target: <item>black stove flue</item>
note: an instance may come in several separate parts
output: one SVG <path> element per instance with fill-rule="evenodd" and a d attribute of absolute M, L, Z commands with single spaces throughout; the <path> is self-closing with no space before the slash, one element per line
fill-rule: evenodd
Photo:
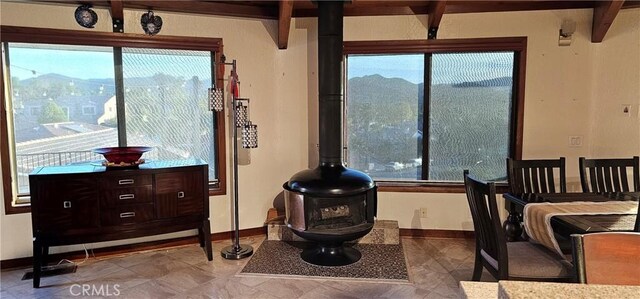
<path fill-rule="evenodd" d="M 347 265 L 357 261 L 361 256 L 360 252 L 352 248 L 343 246 L 343 242 L 356 239 L 365 235 L 372 229 L 377 205 L 376 187 L 374 181 L 365 173 L 344 167 L 342 156 L 342 103 L 343 99 L 342 88 L 343 1 L 318 1 L 318 63 L 319 85 L 319 156 L 320 165 L 314 169 L 309 169 L 298 172 L 283 186 L 285 190 L 286 224 L 296 234 L 308 240 L 317 242 L 318 246 L 304 251 L 301 256 L 305 261 L 315 264 L 329 266 Z"/>

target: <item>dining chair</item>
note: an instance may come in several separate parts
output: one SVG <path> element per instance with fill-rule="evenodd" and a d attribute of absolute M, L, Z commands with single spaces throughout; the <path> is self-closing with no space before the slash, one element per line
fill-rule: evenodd
<path fill-rule="evenodd" d="M 579 157 L 579 166 L 581 182 L 583 192 L 592 192 L 596 193 L 613 192 L 638 192 L 640 184 L 640 159 L 637 155 L 632 158 L 626 159 L 587 159 L 583 157 Z M 632 179 L 630 183 L 628 179 L 628 168 L 632 169 Z"/>
<path fill-rule="evenodd" d="M 626 232 L 605 232 L 601 233 L 594 233 L 581 235 L 577 234 L 571 235 L 572 240 L 573 256 L 576 273 L 578 282 L 590 284 L 633 285 L 640 285 L 640 233 Z"/>
<path fill-rule="evenodd" d="M 535 160 L 515 160 L 511 158 L 507 158 L 508 181 L 510 188 L 510 192 L 514 194 L 529 193 L 555 193 L 557 192 L 566 193 L 565 157 L 557 159 Z M 555 180 L 554 169 L 557 169 L 559 173 L 559 190 L 556 189 Z"/>
<path fill-rule="evenodd" d="M 495 184 L 481 181 L 469 175 L 468 170 L 464 170 L 465 189 L 474 225 L 476 242 L 475 261 L 472 280 L 479 281 L 484 267 L 498 280 L 568 281 L 573 280 L 572 269 L 570 264 L 555 253 L 538 244 L 527 242 L 507 242 L 502 227 L 497 208 Z"/>

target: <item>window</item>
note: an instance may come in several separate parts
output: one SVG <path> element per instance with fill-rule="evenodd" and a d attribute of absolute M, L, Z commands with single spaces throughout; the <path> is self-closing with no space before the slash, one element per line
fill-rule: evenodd
<path fill-rule="evenodd" d="M 506 157 L 520 157 L 521 116 L 526 38 L 508 38 L 503 39 L 445 40 L 377 42 L 345 42 L 346 67 L 345 130 L 346 158 L 349 166 L 367 173 L 384 186 L 396 186 L 404 183 L 452 186 L 461 182 L 464 168 L 484 180 L 506 181 Z"/>
<path fill-rule="evenodd" d="M 3 66 L 3 105 L 8 113 L 2 123 L 2 164 L 6 209 L 8 213 L 23 212 L 21 206 L 29 203 L 28 175 L 35 167 L 75 163 L 99 162 L 103 157 L 93 153 L 92 149 L 101 147 L 145 145 L 154 147 L 153 151 L 145 154 L 144 159 L 175 159 L 198 158 L 208 162 L 211 194 L 221 194 L 225 192 L 218 169 L 225 166 L 221 154 L 224 143 L 217 132 L 224 126 L 223 116 L 208 110 L 207 90 L 216 82 L 214 68 L 215 59 L 220 57 L 221 40 L 190 38 L 188 43 L 177 37 L 156 37 L 151 42 L 147 36 L 122 38 L 119 34 L 97 33 L 105 36 L 98 40 L 87 33 L 61 30 L 49 30 L 56 38 L 26 33 L 30 29 L 2 26 Z M 60 38 L 64 36 L 75 36 L 70 39 Z"/>
<path fill-rule="evenodd" d="M 38 106 L 31 106 L 33 107 L 29 107 L 29 115 L 33 116 L 37 116 L 40 115 L 40 107 Z M 20 110 L 24 109 L 24 107 L 23 106 L 19 106 Z M 15 96 L 19 96 L 19 94 L 20 93 L 16 92 Z M 21 110 L 20 113 L 23 113 Z"/>
<path fill-rule="evenodd" d="M 83 115 L 87 115 L 91 116 L 96 114 L 96 110 L 94 106 L 84 106 L 83 105 L 82 110 Z"/>

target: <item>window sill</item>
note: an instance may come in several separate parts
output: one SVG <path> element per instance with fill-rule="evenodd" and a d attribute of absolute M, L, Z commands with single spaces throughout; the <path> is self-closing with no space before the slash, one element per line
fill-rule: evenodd
<path fill-rule="evenodd" d="M 378 192 L 402 192 L 425 193 L 465 193 L 465 188 L 462 182 L 404 182 L 382 181 L 377 181 L 376 184 L 378 187 Z M 509 187 L 507 182 L 496 183 L 496 193 L 500 194 L 508 192 Z"/>
<path fill-rule="evenodd" d="M 5 215 L 20 214 L 29 213 L 31 212 L 31 208 L 30 204 L 26 204 L 14 205 L 11 203 L 7 203 L 5 206 Z"/>

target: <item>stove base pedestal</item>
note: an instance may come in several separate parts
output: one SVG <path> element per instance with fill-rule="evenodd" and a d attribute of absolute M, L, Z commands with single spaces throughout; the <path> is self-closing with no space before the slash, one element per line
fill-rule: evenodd
<path fill-rule="evenodd" d="M 362 255 L 359 251 L 353 248 L 340 245 L 331 245 L 317 244 L 317 246 L 306 249 L 301 253 L 301 258 L 305 261 L 314 265 L 327 266 L 343 266 L 355 263 L 355 262 L 359 261 Z"/>

